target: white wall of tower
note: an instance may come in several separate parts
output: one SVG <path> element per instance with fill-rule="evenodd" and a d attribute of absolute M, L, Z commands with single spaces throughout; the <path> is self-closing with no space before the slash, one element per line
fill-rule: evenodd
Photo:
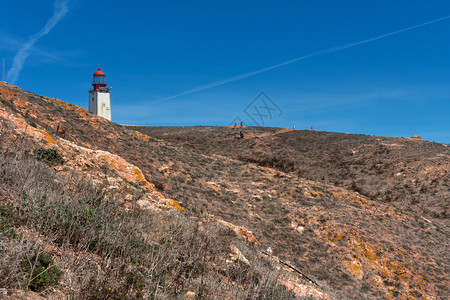
<path fill-rule="evenodd" d="M 111 121 L 111 108 L 110 93 L 97 90 L 91 90 L 93 91 L 89 91 L 89 112 L 100 116 Z"/>

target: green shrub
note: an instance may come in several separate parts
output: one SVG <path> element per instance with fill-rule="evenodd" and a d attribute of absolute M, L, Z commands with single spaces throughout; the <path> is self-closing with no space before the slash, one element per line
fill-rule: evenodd
<path fill-rule="evenodd" d="M 42 253 L 34 255 L 31 259 L 24 260 L 21 265 L 22 270 L 28 273 L 28 287 L 33 291 L 41 292 L 49 287 L 57 284 L 62 274 L 60 270 L 54 266 L 51 256 Z"/>
<path fill-rule="evenodd" d="M 8 237 L 10 238 L 14 238 L 16 237 L 16 233 L 15 229 L 11 227 L 11 226 L 5 218 L 2 218 L 0 222 L 0 232 L 4 234 Z"/>
<path fill-rule="evenodd" d="M 64 160 L 62 156 L 56 149 L 48 148 L 42 148 L 42 147 L 34 150 L 34 154 L 37 159 L 43 161 L 47 163 L 61 164 L 65 161 Z"/>

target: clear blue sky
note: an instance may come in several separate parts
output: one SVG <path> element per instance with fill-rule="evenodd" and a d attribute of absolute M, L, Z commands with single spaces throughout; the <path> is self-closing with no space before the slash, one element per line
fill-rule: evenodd
<path fill-rule="evenodd" d="M 210 83 L 255 71 L 340 45 L 366 40 L 450 15 L 450 1 L 381 0 L 363 1 L 358 0 L 224 1 L 146 1 L 28 0 L 0 1 L 0 56 L 6 59 L 7 80 L 26 90 L 67 101 L 87 108 L 92 75 L 100 65 L 112 89 L 112 120 L 118 123 L 152 125 L 227 125 L 237 116 L 252 126 L 252 121 L 244 112 L 245 107 L 263 90 L 284 113 L 265 120 L 265 126 L 308 128 L 312 126 L 319 130 L 391 136 L 406 136 L 419 135 L 428 140 L 450 144 L 450 18 L 355 46 L 310 57 L 251 76 L 177 97 L 171 97 Z M 14 57 L 20 62 L 13 66 Z"/>

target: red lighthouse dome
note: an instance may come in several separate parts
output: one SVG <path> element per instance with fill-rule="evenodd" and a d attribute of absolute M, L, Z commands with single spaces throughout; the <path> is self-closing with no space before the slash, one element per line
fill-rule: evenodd
<path fill-rule="evenodd" d="M 92 75 L 97 76 L 105 76 L 105 73 L 102 71 L 101 70 L 99 67 L 97 72 L 96 70 L 96 72 Z"/>
<path fill-rule="evenodd" d="M 106 87 L 107 83 L 105 74 L 99 67 L 98 69 L 93 75 L 93 83 L 92 83 L 94 91 L 95 90 L 102 90 L 106 89 Z"/>

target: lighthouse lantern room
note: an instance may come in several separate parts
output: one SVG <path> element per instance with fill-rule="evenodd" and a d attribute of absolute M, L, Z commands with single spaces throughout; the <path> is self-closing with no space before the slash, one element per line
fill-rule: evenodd
<path fill-rule="evenodd" d="M 111 109 L 110 92 L 110 88 L 106 88 L 107 84 L 105 73 L 99 69 L 93 75 L 93 82 L 92 84 L 93 88 L 89 92 L 89 112 L 100 116 L 111 121 Z"/>

